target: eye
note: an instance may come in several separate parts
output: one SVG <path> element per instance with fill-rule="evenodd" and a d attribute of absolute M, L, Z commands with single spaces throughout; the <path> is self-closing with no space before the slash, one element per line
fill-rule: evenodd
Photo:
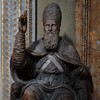
<path fill-rule="evenodd" d="M 51 25 L 54 26 L 58 26 L 55 24 Z"/>
<path fill-rule="evenodd" d="M 48 27 L 51 25 L 47 24 L 44 26 Z"/>

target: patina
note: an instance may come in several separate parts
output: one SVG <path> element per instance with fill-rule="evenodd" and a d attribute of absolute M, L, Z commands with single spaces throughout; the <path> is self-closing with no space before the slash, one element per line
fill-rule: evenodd
<path fill-rule="evenodd" d="M 53 3 L 49 3 L 44 10 L 43 15 L 43 20 L 44 34 L 43 38 L 42 38 L 37 41 L 33 42 L 29 48 L 27 50 L 25 47 L 25 35 L 27 28 L 27 22 L 26 13 L 22 14 L 19 18 L 19 31 L 15 38 L 15 42 L 12 56 L 11 57 L 11 66 L 10 64 L 11 72 L 12 76 L 15 82 L 15 83 L 12 84 L 11 89 L 11 100 L 92 100 L 91 95 L 93 87 L 91 76 L 89 72 L 87 67 L 82 64 L 79 56 L 73 44 L 68 39 L 64 37 L 60 37 L 59 35 L 61 23 L 62 15 L 60 8 L 57 4 Z"/>

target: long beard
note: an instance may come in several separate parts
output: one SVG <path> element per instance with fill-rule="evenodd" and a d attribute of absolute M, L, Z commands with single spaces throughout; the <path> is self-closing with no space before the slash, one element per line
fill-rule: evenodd
<path fill-rule="evenodd" d="M 46 33 L 46 31 L 44 35 L 44 39 L 43 42 L 44 40 L 44 45 L 46 49 L 56 49 L 58 45 L 58 43 L 59 35 L 57 31 L 56 33 L 50 32 Z"/>

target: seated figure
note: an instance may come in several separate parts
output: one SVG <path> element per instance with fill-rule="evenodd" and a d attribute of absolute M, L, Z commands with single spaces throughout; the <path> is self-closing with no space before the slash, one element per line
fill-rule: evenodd
<path fill-rule="evenodd" d="M 92 100 L 91 95 L 93 87 L 92 80 L 91 76 L 87 68 L 87 67 L 82 64 L 79 56 L 78 53 L 72 43 L 68 41 L 65 37 L 60 37 L 59 35 L 61 23 L 62 15 L 62 13 L 59 6 L 58 5 L 54 3 L 49 3 L 45 8 L 43 14 L 43 20 L 44 34 L 43 38 L 40 39 L 32 43 L 30 47 L 27 50 L 25 47 L 25 35 L 27 28 L 27 22 L 26 13 L 22 14 L 19 18 L 19 25 L 18 30 L 19 30 L 15 38 L 15 41 L 13 51 L 11 58 L 10 66 L 12 77 L 15 82 L 11 86 L 11 100 Z"/>

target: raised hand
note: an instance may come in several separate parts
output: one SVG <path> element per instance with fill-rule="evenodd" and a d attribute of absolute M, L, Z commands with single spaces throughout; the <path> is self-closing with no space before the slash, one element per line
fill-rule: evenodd
<path fill-rule="evenodd" d="M 19 32 L 26 33 L 27 27 L 27 11 L 23 11 L 25 12 L 21 15 L 20 15 L 18 23 L 18 26 Z"/>

